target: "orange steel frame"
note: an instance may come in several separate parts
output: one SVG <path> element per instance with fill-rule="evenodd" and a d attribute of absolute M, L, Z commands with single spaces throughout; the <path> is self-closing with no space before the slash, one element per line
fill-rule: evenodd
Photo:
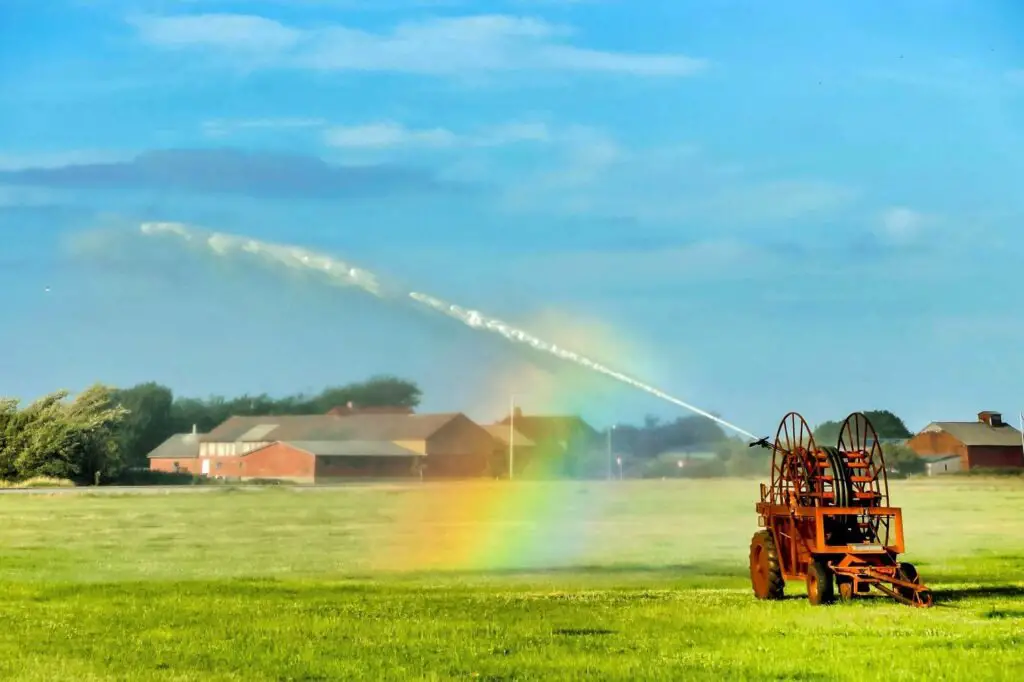
<path fill-rule="evenodd" d="M 792 411 L 784 417 L 772 445 L 765 438 L 750 445 L 773 449 L 771 487 L 760 484 L 760 499 L 756 506 L 759 527 L 767 529 L 774 542 L 780 576 L 784 582 L 816 578 L 809 575 L 812 561 L 823 562 L 839 586 L 844 599 L 869 591 L 873 587 L 903 603 L 926 607 L 932 604 L 931 591 L 922 584 L 912 564 L 900 563 L 896 558 L 905 552 L 902 512 L 898 507 L 872 505 L 888 503 L 888 488 L 884 459 L 875 430 L 862 413 L 851 414 L 841 425 L 838 448 L 817 449 L 810 429 L 803 417 Z M 839 516 L 852 517 L 865 532 L 860 534 L 864 543 L 829 545 L 825 537 L 828 519 Z M 850 489 L 850 498 L 863 501 L 863 505 L 828 506 L 835 498 L 836 466 L 847 472 L 843 478 L 853 483 L 868 483 L 869 489 Z M 849 461 L 836 463 L 835 456 L 846 457 Z M 850 469 L 863 470 L 850 475 Z M 827 488 L 830 481 L 834 489 L 830 492 Z M 752 581 L 755 569 L 752 562 Z"/>
<path fill-rule="evenodd" d="M 903 603 L 924 606 L 932 604 L 930 596 L 920 604 L 898 592 L 900 588 L 919 594 L 928 594 L 925 587 L 901 578 L 896 557 L 905 551 L 901 508 L 894 507 L 824 507 L 780 505 L 768 502 L 768 488 L 761 484 L 761 500 L 756 506 L 759 527 L 766 528 L 771 532 L 779 551 L 780 570 L 785 581 L 806 579 L 808 566 L 815 557 L 829 557 L 828 565 L 834 574 L 849 581 L 854 593 L 864 594 L 872 587 Z M 887 518 L 886 544 L 862 544 L 830 545 L 826 543 L 824 529 L 826 516 L 850 516 Z"/>
<path fill-rule="evenodd" d="M 816 555 L 843 555 L 842 559 L 832 567 L 841 569 L 836 573 L 843 573 L 842 568 L 859 564 L 880 567 L 890 564 L 895 568 L 895 564 L 891 559 L 905 551 L 901 508 L 892 507 L 792 507 L 762 502 L 756 505 L 759 527 L 767 528 L 772 532 L 779 550 L 779 556 L 783 577 L 786 581 L 806 578 L 806 567 Z M 890 518 L 889 532 L 890 540 L 889 544 L 826 545 L 824 533 L 824 521 L 827 516 L 872 516 Z"/>

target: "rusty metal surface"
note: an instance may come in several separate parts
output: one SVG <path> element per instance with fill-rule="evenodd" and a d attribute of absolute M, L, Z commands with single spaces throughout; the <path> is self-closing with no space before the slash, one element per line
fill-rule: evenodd
<path fill-rule="evenodd" d="M 771 533 L 777 551 L 778 571 L 785 581 L 806 580 L 812 603 L 820 603 L 822 566 L 827 566 L 828 579 L 840 584 L 841 598 L 852 598 L 873 588 L 905 604 L 926 607 L 931 605 L 931 591 L 921 583 L 912 565 L 905 564 L 907 571 L 912 571 L 914 580 L 905 579 L 903 567 L 896 558 L 905 551 L 901 508 L 891 506 L 884 456 L 876 431 L 863 413 L 853 413 L 842 423 L 837 446 L 818 445 L 804 417 L 793 411 L 784 417 L 771 444 L 765 439 L 753 444 L 772 449 L 771 479 L 767 485 L 761 483 L 759 501 L 755 504 L 759 526 Z M 752 575 L 765 569 L 751 565 Z"/>

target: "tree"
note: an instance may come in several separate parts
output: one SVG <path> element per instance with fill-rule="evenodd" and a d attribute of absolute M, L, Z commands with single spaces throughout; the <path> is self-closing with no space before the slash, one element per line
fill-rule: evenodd
<path fill-rule="evenodd" d="M 171 389 L 154 382 L 148 382 L 126 389 L 114 390 L 111 399 L 129 412 L 120 425 L 118 436 L 119 447 L 129 466 L 145 466 L 147 454 L 162 443 L 167 437 L 175 432 L 172 413 L 174 399 Z"/>
<path fill-rule="evenodd" d="M 885 443 L 882 447 L 887 469 L 898 475 L 905 475 L 923 473 L 926 468 L 926 461 L 910 448 L 905 445 L 897 443 Z"/>
<path fill-rule="evenodd" d="M 415 383 L 390 376 L 378 375 L 366 381 L 349 384 L 344 386 L 327 388 L 309 402 L 310 413 L 325 413 L 333 407 L 346 405 L 350 401 L 361 407 L 406 407 L 413 408 L 419 405 L 421 398 L 421 391 Z"/>
<path fill-rule="evenodd" d="M 813 432 L 814 441 L 819 445 L 829 445 L 833 446 L 838 443 L 841 427 L 843 426 L 839 421 L 829 420 L 818 425 Z"/>
<path fill-rule="evenodd" d="M 616 428 L 614 434 L 614 446 L 617 451 L 627 452 L 637 459 L 651 459 L 667 451 L 692 449 L 700 447 L 711 447 L 726 439 L 726 434 L 717 424 L 703 417 L 692 416 L 677 418 L 674 422 L 660 423 L 655 417 L 646 417 L 644 426 L 621 425 Z"/>
<path fill-rule="evenodd" d="M 6 478 L 23 480 L 37 476 L 69 479 L 79 483 L 94 482 L 100 477 L 114 477 L 120 472 L 121 466 L 116 429 L 127 414 L 127 410 L 113 402 L 111 388 L 95 384 L 68 402 L 68 391 L 56 391 L 19 410 L 10 400 L 2 402 L 3 440 L 0 450 L 0 465 Z"/>
<path fill-rule="evenodd" d="M 760 477 L 766 477 L 771 474 L 772 451 L 759 447 L 750 447 L 749 444 L 738 438 L 729 438 L 721 443 L 716 449 L 717 457 L 724 462 L 726 474 L 730 476 L 743 477 L 755 476 Z"/>
<path fill-rule="evenodd" d="M 908 439 L 913 435 L 909 430 L 901 418 L 888 410 L 870 410 L 864 412 L 865 415 L 873 425 L 880 439 Z"/>
<path fill-rule="evenodd" d="M 870 410 L 863 412 L 877 432 L 879 439 L 909 439 L 912 435 L 903 420 L 889 410 Z M 813 431 L 815 442 L 819 445 L 835 445 L 838 441 L 842 422 L 830 420 L 821 423 Z"/>

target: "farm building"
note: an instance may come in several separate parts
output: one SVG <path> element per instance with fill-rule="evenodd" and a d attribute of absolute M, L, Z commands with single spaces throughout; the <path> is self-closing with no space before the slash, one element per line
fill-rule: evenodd
<path fill-rule="evenodd" d="M 419 414 L 379 411 L 342 413 L 324 415 L 231 417 L 207 434 L 198 436 L 198 447 L 194 452 L 175 445 L 182 438 L 176 435 L 150 453 L 150 469 L 167 471 L 186 471 L 219 477 L 244 479 L 269 478 L 314 483 L 353 478 L 440 478 L 484 476 L 490 474 L 496 441 L 486 430 L 461 414 Z"/>
<path fill-rule="evenodd" d="M 962 470 L 962 464 L 960 455 L 946 455 L 948 456 L 927 457 L 925 465 L 927 475 L 931 476 L 935 475 L 955 473 Z"/>
<path fill-rule="evenodd" d="M 148 454 L 151 470 L 155 461 L 169 463 L 168 467 L 160 469 L 165 471 L 198 473 L 198 469 L 194 468 L 198 462 L 201 435 L 193 426 L 193 431 L 189 433 L 177 434 L 173 435 Z"/>
<path fill-rule="evenodd" d="M 513 414 L 515 431 L 524 435 L 532 441 L 535 447 L 541 448 L 550 445 L 555 445 L 558 449 L 565 450 L 578 443 L 592 444 L 598 437 L 598 433 L 580 417 L 575 415 L 561 416 L 525 416 L 520 408 L 516 408 Z M 509 429 L 510 417 L 506 417 L 495 425 Z"/>
<path fill-rule="evenodd" d="M 513 463 L 515 470 L 514 474 L 521 473 L 531 460 L 534 449 L 534 443 L 517 429 L 510 433 L 509 425 L 491 424 L 483 427 L 495 440 L 494 460 L 495 464 L 494 469 L 497 474 L 507 476 L 509 465 L 509 448 L 511 442 Z"/>
<path fill-rule="evenodd" d="M 932 422 L 907 442 L 907 446 L 927 461 L 929 473 L 952 473 L 956 471 L 986 468 L 1024 467 L 1024 449 L 1019 431 L 1003 421 L 1000 413 L 985 411 L 979 413 L 976 422 Z"/>
<path fill-rule="evenodd" d="M 565 472 L 573 457 L 577 456 L 601 443 L 599 434 L 580 417 L 575 415 L 559 416 L 549 416 L 525 415 L 517 407 L 512 414 L 493 425 L 508 431 L 511 422 L 516 432 L 524 435 L 532 444 L 524 455 L 521 465 L 516 463 L 516 474 L 522 469 L 533 469 L 534 471 Z"/>

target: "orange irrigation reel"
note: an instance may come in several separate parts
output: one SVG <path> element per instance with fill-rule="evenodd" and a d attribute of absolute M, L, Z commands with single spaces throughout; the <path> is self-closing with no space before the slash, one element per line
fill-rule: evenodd
<path fill-rule="evenodd" d="M 889 506 L 888 483 L 882 450 L 876 432 L 864 414 L 854 412 L 842 424 L 837 447 L 817 445 L 804 417 L 792 411 L 782 421 L 772 445 L 765 438 L 753 444 L 774 450 L 770 485 L 760 484 L 760 500 L 756 506 L 760 530 L 754 534 L 750 549 L 750 571 L 754 595 L 761 599 L 782 599 L 786 581 L 805 580 L 811 604 L 832 602 L 837 588 L 840 599 L 847 600 L 869 592 L 872 587 L 903 603 L 925 608 L 933 604 L 932 592 L 922 584 L 913 564 L 897 562 L 897 556 L 905 552 L 901 509 Z"/>

